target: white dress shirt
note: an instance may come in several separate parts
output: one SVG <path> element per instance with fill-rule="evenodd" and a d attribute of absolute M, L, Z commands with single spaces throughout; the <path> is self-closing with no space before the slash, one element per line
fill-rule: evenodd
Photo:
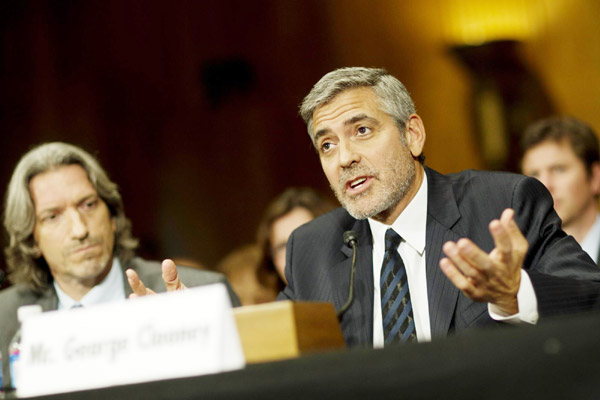
<path fill-rule="evenodd" d="M 598 214 L 596 219 L 593 225 L 590 230 L 585 237 L 581 244 L 582 249 L 588 253 L 590 257 L 594 260 L 594 262 L 598 263 L 598 256 L 600 249 L 600 214 Z"/>
<path fill-rule="evenodd" d="M 405 263 L 415 324 L 417 340 L 422 342 L 431 340 L 431 334 L 426 275 L 426 250 L 425 252 L 428 194 L 426 173 L 422 183 L 415 196 L 390 227 L 370 218 L 368 220 L 371 230 L 373 242 L 373 280 L 374 284 L 373 329 L 373 345 L 377 348 L 383 347 L 384 341 L 382 321 L 380 286 L 380 276 L 385 250 L 385 233 L 388 228 L 392 228 L 403 238 L 397 250 Z M 510 323 L 524 323 L 536 324 L 539 317 L 537 310 L 537 299 L 530 280 L 526 272 L 521 269 L 521 284 L 518 294 L 519 313 L 515 315 L 505 315 L 494 305 L 488 303 L 488 311 L 493 319 Z"/>
<path fill-rule="evenodd" d="M 381 297 L 380 290 L 380 274 L 385 252 L 385 233 L 391 226 L 402 238 L 398 251 L 405 265 L 410 293 L 417 338 L 418 341 L 431 341 L 431 334 L 429 313 L 427 292 L 425 251 L 426 235 L 427 200 L 427 179 L 424 174 L 423 182 L 415 196 L 390 227 L 372 219 L 368 219 L 373 237 L 373 270 L 374 292 L 373 331 L 373 341 L 374 347 L 383 347 L 384 341 L 382 322 Z"/>
<path fill-rule="evenodd" d="M 125 300 L 125 291 L 123 274 L 121 265 L 118 259 L 114 257 L 109 273 L 101 283 L 95 286 L 78 302 L 73 299 L 62 290 L 55 280 L 54 285 L 58 298 L 58 310 L 69 309 L 80 306 L 87 307 L 98 304 L 121 300 Z"/>

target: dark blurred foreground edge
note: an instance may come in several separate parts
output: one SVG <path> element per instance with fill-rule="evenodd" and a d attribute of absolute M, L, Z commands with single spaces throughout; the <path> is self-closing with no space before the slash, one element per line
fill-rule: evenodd
<path fill-rule="evenodd" d="M 250 365 L 243 370 L 220 374 L 116 387 L 41 397 L 39 399 L 182 399 L 296 399 L 329 398 L 362 399 L 366 398 L 439 399 L 594 399 L 600 398 L 600 312 L 549 320 L 535 327 L 509 327 L 484 331 L 474 331 L 442 341 L 425 344 L 411 344 L 383 350 L 357 349 L 303 357 L 293 360 Z"/>

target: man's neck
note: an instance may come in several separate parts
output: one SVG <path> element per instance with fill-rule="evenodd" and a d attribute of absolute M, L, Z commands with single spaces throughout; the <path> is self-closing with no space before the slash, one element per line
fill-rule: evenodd
<path fill-rule="evenodd" d="M 581 243 L 585 238 L 594 224 L 598 214 L 598 211 L 594 201 L 593 206 L 587 208 L 584 213 L 566 225 L 564 222 L 562 227 L 564 231 L 568 234 L 573 236 L 578 243 Z"/>
<path fill-rule="evenodd" d="M 55 281 L 59 285 L 63 292 L 76 301 L 80 301 L 91 289 L 102 282 L 110 272 L 112 264 L 112 258 L 104 271 L 99 275 L 95 277 L 86 279 L 70 276 L 54 277 Z"/>

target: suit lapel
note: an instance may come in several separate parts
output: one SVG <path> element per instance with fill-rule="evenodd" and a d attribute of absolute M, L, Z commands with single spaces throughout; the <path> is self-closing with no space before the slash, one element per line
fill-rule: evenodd
<path fill-rule="evenodd" d="M 346 336 L 353 345 L 360 344 L 368 345 L 372 344 L 373 318 L 373 282 L 372 251 L 372 240 L 369 226 L 367 220 L 356 220 L 351 229 L 357 233 L 358 237 L 356 268 L 354 286 L 354 299 L 350 307 L 342 318 L 341 324 Z M 343 243 L 340 250 L 346 258 L 334 267 L 332 276 L 333 282 L 342 283 L 332 285 L 335 306 L 337 311 L 347 302 L 353 251 Z"/>
<path fill-rule="evenodd" d="M 442 249 L 443 244 L 450 240 L 455 241 L 464 235 L 460 233 L 457 224 L 461 216 L 458 207 L 449 178 L 442 175 L 430 169 L 426 168 L 428 180 L 428 209 L 426 233 L 426 268 L 428 297 L 432 338 L 445 337 L 450 327 L 459 295 L 459 291 L 446 277 L 439 267 L 439 261 L 444 255 Z"/>
<path fill-rule="evenodd" d="M 44 311 L 52 311 L 58 309 L 58 297 L 54 288 L 54 286 L 51 282 L 46 288 L 36 294 L 35 304 L 40 305 Z"/>

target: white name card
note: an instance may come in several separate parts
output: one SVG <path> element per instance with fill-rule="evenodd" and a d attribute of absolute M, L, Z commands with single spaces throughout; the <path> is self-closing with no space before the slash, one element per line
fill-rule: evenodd
<path fill-rule="evenodd" d="M 27 319 L 22 326 L 22 344 L 18 395 L 25 397 L 111 386 L 213 373 L 243 368 L 245 364 L 243 353 L 226 288 L 221 284 L 212 285 L 79 309 L 47 312 Z"/>

